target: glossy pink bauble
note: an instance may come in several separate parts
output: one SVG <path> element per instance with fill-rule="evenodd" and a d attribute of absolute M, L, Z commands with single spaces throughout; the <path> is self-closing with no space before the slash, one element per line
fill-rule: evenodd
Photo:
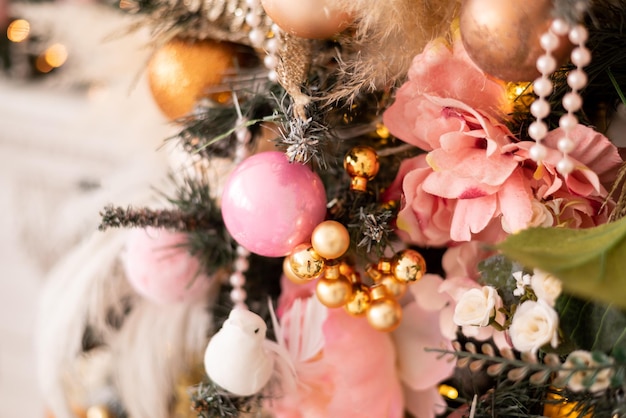
<path fill-rule="evenodd" d="M 221 202 L 223 218 L 228 231 L 238 243 L 252 253 L 268 257 L 278 257 L 287 255 L 296 245 L 309 240 L 313 229 L 324 220 L 326 209 L 326 196 L 323 184 L 319 176 L 308 167 L 298 163 L 290 163 L 282 152 L 264 152 L 253 156 L 245 160 L 233 171 L 225 184 Z"/>
<path fill-rule="evenodd" d="M 297 1 L 289 0 L 260 0 L 268 16 L 283 30 L 295 36 L 312 39 L 327 39 L 340 32 L 348 26 L 352 20 L 348 14 L 342 10 L 331 0 L 301 0 Z"/>
<path fill-rule="evenodd" d="M 148 228 L 130 230 L 125 250 L 122 256 L 123 266 L 127 279 L 135 290 L 144 297 L 159 304 L 165 304 L 180 303 L 200 300 L 206 297 L 212 283 L 211 278 L 201 273 L 201 268 L 199 260 L 191 255 L 183 245 L 187 238 L 185 234 L 172 232 L 162 229 Z"/>

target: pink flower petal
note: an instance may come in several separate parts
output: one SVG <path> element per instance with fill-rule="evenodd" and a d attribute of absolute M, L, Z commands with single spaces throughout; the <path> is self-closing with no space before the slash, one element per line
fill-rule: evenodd
<path fill-rule="evenodd" d="M 470 241 L 472 237 L 471 234 L 480 232 L 488 225 L 495 213 L 497 206 L 497 199 L 495 195 L 490 195 L 474 199 L 458 200 L 453 217 L 450 233 L 452 240 L 457 241 Z"/>
<path fill-rule="evenodd" d="M 531 201 L 532 197 L 529 186 L 526 183 L 521 171 L 517 170 L 511 175 L 497 194 L 500 211 L 505 219 L 512 231 L 517 231 L 527 227 L 532 217 L 532 206 Z"/>

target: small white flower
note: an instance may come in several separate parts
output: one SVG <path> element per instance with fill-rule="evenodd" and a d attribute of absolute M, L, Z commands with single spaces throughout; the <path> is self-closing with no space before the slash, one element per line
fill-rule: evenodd
<path fill-rule="evenodd" d="M 574 372 L 570 370 L 563 370 L 558 373 L 557 382 L 566 382 L 567 387 L 574 392 L 578 392 L 587 390 L 592 393 L 601 393 L 609 387 L 613 373 L 613 369 L 609 367 L 603 368 L 598 372 L 590 369 L 598 367 L 600 364 L 594 360 L 590 352 L 582 350 L 575 350 L 568 355 L 567 359 L 563 364 L 564 368 L 571 369 L 588 367 L 590 370 L 582 370 Z M 594 383 L 588 387 L 585 386 L 586 380 L 594 375 Z M 613 360 L 607 357 L 608 362 Z"/>
<path fill-rule="evenodd" d="M 562 291 L 562 282 L 554 276 L 538 269 L 534 269 L 533 275 L 530 283 L 533 290 L 538 299 L 546 301 L 550 306 L 554 306 L 556 300 L 560 295 Z"/>
<path fill-rule="evenodd" d="M 453 319 L 455 323 L 460 326 L 470 325 L 483 327 L 488 325 L 491 318 L 495 317 L 496 309 L 496 303 L 500 300 L 495 288 L 490 286 L 484 286 L 481 288 L 474 288 L 467 291 L 462 295 L 455 308 Z"/>
<path fill-rule="evenodd" d="M 511 325 L 509 329 L 509 334 L 514 348 L 521 352 L 531 352 L 535 353 L 538 349 L 549 342 L 555 348 L 558 344 L 558 332 L 559 320 L 557 312 L 545 302 L 541 300 L 535 302 L 530 300 L 520 304 L 514 314 Z"/>
<path fill-rule="evenodd" d="M 525 228 L 536 227 L 548 227 L 553 226 L 554 222 L 554 217 L 550 209 L 544 204 L 537 200 L 533 199 L 531 202 L 532 213 L 531 218 Z M 519 232 L 519 230 L 512 230 L 504 217 L 501 217 L 501 223 L 502 227 L 505 232 L 510 234 Z"/>
<path fill-rule="evenodd" d="M 521 271 L 518 271 L 511 274 L 516 279 L 516 289 L 512 292 L 516 296 L 522 296 L 525 292 L 525 287 L 531 284 L 531 275 L 525 274 Z"/>

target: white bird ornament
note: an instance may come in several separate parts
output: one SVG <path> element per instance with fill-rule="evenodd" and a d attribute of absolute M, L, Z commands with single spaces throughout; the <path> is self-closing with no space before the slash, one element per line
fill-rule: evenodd
<path fill-rule="evenodd" d="M 274 358 L 271 352 L 267 352 L 266 337 L 267 326 L 260 316 L 246 309 L 234 308 L 220 330 L 211 338 L 205 352 L 204 363 L 206 372 L 211 380 L 224 389 L 238 396 L 250 396 L 256 394 L 266 385 L 273 373 L 274 367 Z"/>

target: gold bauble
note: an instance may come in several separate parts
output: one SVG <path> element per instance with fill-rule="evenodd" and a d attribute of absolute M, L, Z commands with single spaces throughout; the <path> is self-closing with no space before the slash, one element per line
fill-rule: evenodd
<path fill-rule="evenodd" d="M 554 392 L 549 392 L 547 396 L 547 401 L 544 405 L 543 416 L 550 418 L 593 418 L 593 413 L 589 412 L 581 417 L 577 409 L 578 407 L 578 402 L 569 402 L 559 394 Z"/>
<path fill-rule="evenodd" d="M 374 149 L 368 146 L 356 146 L 350 150 L 344 159 L 344 167 L 351 178 L 351 189 L 358 191 L 366 191 L 367 182 L 375 177 L 378 172 L 380 167 L 377 153 Z"/>
<path fill-rule="evenodd" d="M 365 284 L 361 283 L 354 283 L 352 289 L 352 295 L 349 301 L 345 304 L 344 309 L 351 315 L 356 316 L 360 316 L 365 315 L 370 306 L 371 299 L 369 289 Z"/>
<path fill-rule="evenodd" d="M 313 248 L 310 243 L 304 243 L 295 247 L 287 258 L 288 258 L 291 270 L 299 279 L 306 281 L 313 280 L 319 277 L 324 271 L 325 262 Z"/>
<path fill-rule="evenodd" d="M 311 244 L 317 254 L 326 259 L 336 259 L 342 256 L 348 249 L 350 245 L 350 237 L 348 231 L 344 225 L 336 221 L 330 220 L 323 222 L 316 226 L 311 235 Z"/>
<path fill-rule="evenodd" d="M 105 406 L 101 405 L 95 405 L 97 406 L 92 406 L 87 409 L 86 418 L 114 418 L 114 417 Z"/>
<path fill-rule="evenodd" d="M 462 40 L 468 54 L 477 66 L 487 73 L 506 81 L 531 81 L 540 75 L 536 67 L 537 58 L 544 54 L 539 38 L 549 29 L 552 22 L 553 0 L 465 0 L 461 5 L 459 25 Z M 572 46 L 566 37 L 560 37 L 559 47 L 553 52 L 558 64 L 563 64 Z"/>
<path fill-rule="evenodd" d="M 400 298 L 406 293 L 407 287 L 407 283 L 399 280 L 394 276 L 390 274 L 384 274 L 381 278 L 376 284 L 382 284 L 386 289 L 389 295 L 394 298 Z"/>
<path fill-rule="evenodd" d="M 299 284 L 307 283 L 308 281 L 309 280 L 304 280 L 302 279 L 294 273 L 292 269 L 290 264 L 289 257 L 285 257 L 283 260 L 283 273 L 288 279 L 294 283 Z"/>
<path fill-rule="evenodd" d="M 426 263 L 422 255 L 417 251 L 410 249 L 405 249 L 394 256 L 391 263 L 391 273 L 400 281 L 406 283 L 414 282 L 422 278 L 426 271 Z"/>
<path fill-rule="evenodd" d="M 224 75 L 236 66 L 237 56 L 236 47 L 229 43 L 206 40 L 202 41 L 192 41 L 176 38 L 166 44 L 153 55 L 148 63 L 147 72 L 149 86 L 156 103 L 163 113 L 170 119 L 174 119 L 184 116 L 192 111 L 194 104 L 202 97 L 209 97 L 207 90 L 221 86 Z M 214 92 L 210 97 L 219 102 L 228 101 L 231 95 L 224 89 L 223 93 Z"/>
<path fill-rule="evenodd" d="M 350 280 L 344 276 L 340 276 L 337 278 L 330 278 L 324 277 L 318 280 L 316 287 L 316 295 L 322 304 L 329 308 L 337 308 L 346 304 L 350 299 L 352 295 L 352 284 Z"/>
<path fill-rule="evenodd" d="M 382 285 L 375 285 L 370 288 L 370 292 L 372 299 L 369 309 L 367 311 L 367 319 L 370 325 L 377 330 L 385 332 L 390 332 L 394 330 L 399 326 L 402 316 L 402 309 L 398 302 L 393 298 L 389 296 L 384 286 Z"/>

